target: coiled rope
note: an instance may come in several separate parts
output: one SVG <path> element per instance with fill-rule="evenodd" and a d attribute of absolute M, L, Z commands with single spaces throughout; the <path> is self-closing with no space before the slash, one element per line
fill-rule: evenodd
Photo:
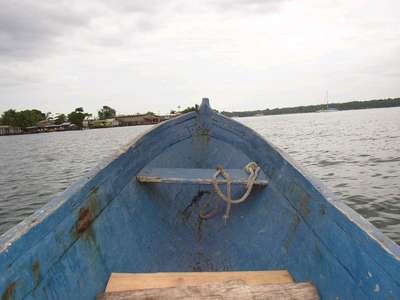
<path fill-rule="evenodd" d="M 226 224 L 228 217 L 229 219 L 232 204 L 238 204 L 243 202 L 247 200 L 253 188 L 255 182 L 259 174 L 260 168 L 255 162 L 251 162 L 246 165 L 244 169 L 249 175 L 248 180 L 246 186 L 246 192 L 240 198 L 236 200 L 232 199 L 232 178 L 228 172 L 221 166 L 218 166 L 212 180 L 213 190 L 210 195 L 209 200 L 201 209 L 199 214 L 200 218 L 205 219 L 211 219 L 218 213 L 220 204 L 220 199 L 224 200 L 227 204 L 225 213 L 223 217 Z M 218 179 L 217 179 L 220 175 L 226 179 L 227 189 L 227 194 L 225 195 L 220 188 L 218 184 Z M 207 209 L 214 197 L 215 199 L 215 193 L 217 196 L 215 206 L 213 210 L 208 213 L 204 213 L 204 210 Z"/>

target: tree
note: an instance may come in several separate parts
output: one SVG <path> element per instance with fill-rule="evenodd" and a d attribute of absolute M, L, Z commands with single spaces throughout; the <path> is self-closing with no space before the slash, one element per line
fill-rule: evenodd
<path fill-rule="evenodd" d="M 18 126 L 16 125 L 17 121 L 17 113 L 14 109 L 10 109 L 4 112 L 3 113 L 1 117 L 2 123 L 2 124 L 7 125 L 14 126 Z"/>
<path fill-rule="evenodd" d="M 82 123 L 85 118 L 91 115 L 87 113 L 84 113 L 84 111 L 82 107 L 78 107 L 80 108 L 77 108 L 72 112 L 68 114 L 68 121 L 78 126 L 82 127 Z"/>
<path fill-rule="evenodd" d="M 38 122 L 46 119 L 46 114 L 45 114 L 39 110 L 35 109 L 31 110 L 25 110 L 18 113 L 18 118 L 17 116 L 18 122 L 18 127 L 27 128 L 25 127 L 35 126 Z"/>
<path fill-rule="evenodd" d="M 187 108 L 181 111 L 181 113 L 186 113 L 194 111 L 198 111 L 198 106 L 196 105 L 192 107 L 187 107 Z"/>
<path fill-rule="evenodd" d="M 19 127 L 24 128 L 36 125 L 39 121 L 46 119 L 46 115 L 39 110 L 35 109 L 31 110 L 25 110 L 18 112 L 12 109 L 9 110 L 3 113 L 1 118 L 4 125 L 9 125 L 15 127 Z"/>
<path fill-rule="evenodd" d="M 59 125 L 65 122 L 66 122 L 67 118 L 68 117 L 64 114 L 62 113 L 60 114 L 59 114 L 56 116 L 54 120 L 56 125 Z"/>
<path fill-rule="evenodd" d="M 101 110 L 98 111 L 98 118 L 101 120 L 110 119 L 116 116 L 116 111 L 112 108 L 108 106 L 103 106 Z"/>

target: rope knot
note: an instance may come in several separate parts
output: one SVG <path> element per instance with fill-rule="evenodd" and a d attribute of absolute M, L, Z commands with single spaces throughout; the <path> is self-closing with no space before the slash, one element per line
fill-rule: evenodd
<path fill-rule="evenodd" d="M 246 165 L 244 169 L 249 175 L 248 180 L 246 186 L 246 192 L 239 199 L 233 200 L 232 197 L 232 179 L 229 173 L 220 165 L 216 166 L 216 171 L 213 177 L 212 183 L 213 185 L 213 191 L 210 195 L 210 201 L 214 194 L 216 194 L 220 197 L 216 199 L 216 204 L 214 210 L 207 214 L 200 211 L 200 217 L 203 219 L 209 219 L 215 216 L 219 208 L 220 198 L 227 203 L 226 211 L 223 217 L 226 225 L 226 222 L 229 217 L 232 204 L 238 204 L 243 202 L 247 200 L 253 188 L 255 182 L 261 169 L 255 162 L 251 162 Z M 217 178 L 220 174 L 226 179 L 227 189 L 227 194 L 225 195 L 220 188 L 218 184 Z M 202 209 L 207 208 L 209 203 L 205 204 Z"/>

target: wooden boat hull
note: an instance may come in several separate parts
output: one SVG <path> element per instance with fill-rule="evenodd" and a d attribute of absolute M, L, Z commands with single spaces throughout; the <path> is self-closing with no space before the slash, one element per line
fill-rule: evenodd
<path fill-rule="evenodd" d="M 200 110 L 160 124 L 133 142 L 72 186 L 30 217 L 0 237 L 0 296 L 4 299 L 91 299 L 104 290 L 111 272 L 131 272 L 237 271 L 287 269 L 297 281 L 313 281 L 323 299 L 400 299 L 400 247 L 387 238 L 363 218 L 337 199 L 320 184 L 297 166 L 286 155 L 250 129 L 211 110 L 206 100 Z M 241 169 L 250 161 L 256 161 L 269 181 L 267 187 L 256 187 L 248 201 L 233 207 L 227 225 L 222 221 L 221 214 L 209 220 L 199 219 L 199 210 L 212 188 L 210 184 L 154 183 L 141 183 L 135 178 L 143 168 L 204 168 L 213 169 L 218 165 L 233 169 Z M 234 194 L 238 195 L 243 192 L 244 187 L 235 185 Z"/>

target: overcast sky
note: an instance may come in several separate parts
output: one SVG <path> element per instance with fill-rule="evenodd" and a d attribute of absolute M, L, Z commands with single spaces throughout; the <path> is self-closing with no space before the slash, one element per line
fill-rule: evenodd
<path fill-rule="evenodd" d="M 82 105 L 85 110 L 94 113 L 103 105 L 113 106 L 119 113 L 132 113 L 150 111 L 164 113 L 179 106 L 184 107 L 200 102 L 202 97 L 209 97 L 214 108 L 221 110 L 247 110 L 323 103 L 326 89 L 332 101 L 362 100 L 400 96 L 400 0 L 323 0 L 149 0 L 93 0 L 65 1 L 43 0 L 24 1 L 0 0 L 0 112 L 10 108 L 36 108 L 54 113 L 68 112 Z"/>

